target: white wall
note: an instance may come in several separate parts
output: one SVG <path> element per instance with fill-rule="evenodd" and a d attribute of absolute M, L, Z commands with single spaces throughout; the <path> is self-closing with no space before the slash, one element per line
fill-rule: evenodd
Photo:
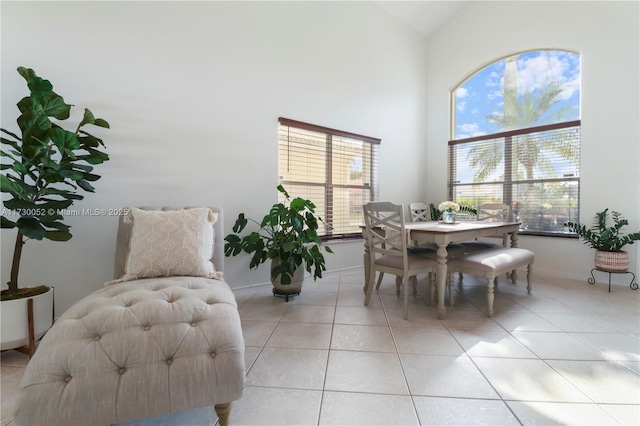
<path fill-rule="evenodd" d="M 639 57 L 639 2 L 524 2 L 470 2 L 443 27 L 429 38 L 428 59 L 428 154 L 426 160 L 430 181 L 427 199 L 443 200 L 446 194 L 447 142 L 449 138 L 449 91 L 473 71 L 506 55 L 527 50 L 550 48 L 570 49 L 580 52 L 582 61 L 581 117 L 582 115 L 581 222 L 590 224 L 596 212 L 608 208 L 619 211 L 630 221 L 629 232 L 640 229 L 640 207 L 638 203 L 640 184 L 638 162 L 640 158 Z M 585 279 L 593 266 L 594 251 L 577 240 L 521 236 L 520 246 L 536 252 L 536 270 Z M 630 256 L 630 270 L 637 271 L 638 244 L 627 246 Z M 617 276 L 618 281 L 628 283 L 628 277 Z"/>
<path fill-rule="evenodd" d="M 378 5 L 363 2 L 1 2 L 2 65 L 2 127 L 17 131 L 17 101 L 27 94 L 25 83 L 15 70 L 19 66 L 30 67 L 54 84 L 54 89 L 76 107 L 75 125 L 85 106 L 111 123 L 111 130 L 95 132 L 103 137 L 112 160 L 95 169 L 103 178 L 96 183 L 96 193 L 73 205 L 73 209 L 116 208 L 132 205 L 217 205 L 225 209 L 225 229 L 229 230 L 240 211 L 259 219 L 276 200 L 277 170 L 277 117 L 281 116 L 381 138 L 380 160 L 381 198 L 406 203 L 419 199 L 427 182 L 423 162 L 426 134 L 426 40 L 384 12 Z M 30 242 L 25 246 L 20 279 L 23 286 L 45 283 L 56 286 L 57 315 L 111 278 L 117 217 L 69 217 L 74 237 L 67 243 Z M 225 277 L 232 287 L 268 282 L 267 268 L 248 272 L 248 257 L 226 259 Z M 329 271 L 361 265 L 362 241 L 333 245 L 336 255 L 327 257 Z M 15 231 L 2 229 L 2 283 L 8 281 Z"/>
<path fill-rule="evenodd" d="M 226 209 L 225 228 L 229 231 L 239 211 L 259 218 L 276 199 L 277 168 L 276 145 L 278 115 L 381 138 L 380 162 L 381 198 L 404 203 L 419 200 L 436 202 L 445 199 L 448 128 L 449 89 L 480 65 L 513 52 L 546 47 L 575 49 L 582 53 L 583 154 L 581 215 L 587 222 L 595 212 L 610 207 L 622 211 L 631 222 L 630 230 L 640 229 L 639 124 L 638 2 L 469 2 L 446 26 L 426 40 L 369 2 L 1 2 L 1 126 L 16 130 L 16 102 L 27 93 L 24 82 L 14 70 L 20 65 L 30 67 L 52 81 L 56 90 L 77 107 L 75 123 L 85 106 L 110 122 L 113 129 L 101 133 L 112 160 L 95 170 L 104 177 L 96 183 L 97 190 L 73 208 L 118 208 L 131 205 L 217 205 Z M 116 217 L 69 217 L 74 238 L 67 243 L 29 242 L 25 247 L 21 276 L 23 285 L 46 283 L 56 286 L 57 314 L 111 278 L 115 239 Z M 537 251 L 536 269 L 585 279 L 592 264 L 593 251 L 575 240 L 520 237 L 520 245 Z M 231 258 L 226 261 L 225 277 L 234 288 L 268 281 L 266 268 L 248 272 L 248 258 Z M 362 241 L 333 245 L 336 255 L 327 257 L 330 271 L 361 265 Z M 8 280 L 14 232 L 2 229 L 2 283 Z M 629 247 L 632 261 L 640 256 L 635 245 Z"/>

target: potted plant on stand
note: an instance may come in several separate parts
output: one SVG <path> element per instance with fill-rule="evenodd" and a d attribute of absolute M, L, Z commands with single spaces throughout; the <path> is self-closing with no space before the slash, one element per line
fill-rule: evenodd
<path fill-rule="evenodd" d="M 324 256 L 320 249 L 322 242 L 317 232 L 319 223 L 324 223 L 321 218 L 315 215 L 315 204 L 309 200 L 298 197 L 291 199 L 285 189 L 280 184 L 276 189 L 285 196 L 285 203 L 275 203 L 260 222 L 246 218 L 244 213 L 240 213 L 233 227 L 233 233 L 225 236 L 225 256 L 235 256 L 243 252 L 251 254 L 250 269 L 256 268 L 267 260 L 271 261 L 270 272 L 274 295 L 284 296 L 288 302 L 290 295 L 300 293 L 304 277 L 304 270 L 310 273 L 315 280 L 322 277 L 322 272 L 326 270 Z M 238 235 L 248 226 L 249 220 L 260 228 L 244 236 Z M 333 253 L 329 246 L 325 246 L 324 250 L 329 253 Z"/>
<path fill-rule="evenodd" d="M 71 206 L 73 202 L 84 198 L 78 191 L 94 192 L 94 187 L 89 183 L 100 179 L 98 175 L 92 173 L 94 165 L 108 161 L 108 155 L 100 150 L 104 145 L 102 140 L 82 129 L 86 125 L 110 128 L 105 120 L 96 117 L 86 108 L 83 117 L 75 131 L 65 130 L 57 123 L 69 118 L 72 105 L 66 104 L 62 97 L 54 92 L 52 84 L 39 76 L 31 69 L 19 67 L 17 72 L 26 80 L 30 95 L 16 103 L 21 113 L 17 120 L 20 135 L 1 128 L 2 158 L 1 191 L 9 196 L 3 203 L 4 207 L 1 219 L 2 229 L 17 229 L 8 288 L 1 291 L 2 350 L 18 348 L 31 356 L 35 348 L 35 343 L 53 324 L 53 289 L 45 285 L 22 288 L 18 281 L 21 256 L 25 242 L 32 240 L 68 241 L 71 237 L 70 226 L 64 223 L 63 211 Z"/>
<path fill-rule="evenodd" d="M 595 214 L 594 225 L 589 228 L 583 224 L 572 222 L 566 222 L 564 225 L 577 234 L 588 245 L 596 250 L 595 257 L 595 267 L 600 270 L 608 272 L 623 272 L 627 271 L 629 263 L 627 252 L 622 250 L 625 245 L 632 244 L 636 241 L 640 240 L 640 232 L 635 232 L 625 235 L 622 234 L 622 228 L 628 224 L 628 220 L 624 219 L 620 213 L 615 211 L 610 212 L 613 220 L 613 227 L 608 222 L 608 209 Z"/>

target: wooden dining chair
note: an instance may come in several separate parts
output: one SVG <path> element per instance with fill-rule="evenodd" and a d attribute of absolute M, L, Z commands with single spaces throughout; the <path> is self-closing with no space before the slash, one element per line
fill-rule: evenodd
<path fill-rule="evenodd" d="M 500 203 L 488 203 L 479 206 L 477 210 L 477 221 L 500 222 L 507 222 L 511 220 L 511 209 L 508 205 Z M 499 238 L 503 241 L 500 243 L 484 239 L 481 240 L 467 241 L 459 243 L 465 248 L 465 253 L 471 253 L 484 250 L 504 247 L 508 247 L 508 236 L 506 233 L 505 235 L 485 238 Z"/>
<path fill-rule="evenodd" d="M 409 208 L 410 208 L 411 220 L 414 222 L 428 221 L 431 220 L 430 208 L 428 204 L 416 202 L 414 203 L 410 203 Z"/>
<path fill-rule="evenodd" d="M 405 217 L 404 206 L 386 202 L 371 202 L 363 205 L 367 244 L 369 256 L 369 275 L 364 304 L 368 306 L 372 295 L 376 272 L 393 274 L 403 279 L 397 282 L 397 287 L 399 291 L 400 283 L 404 284 L 403 292 L 404 304 L 403 318 L 408 319 L 408 284 L 411 278 L 421 274 L 427 274 L 436 272 L 437 261 L 417 254 L 410 253 L 407 249 L 408 243 L 405 228 Z"/>

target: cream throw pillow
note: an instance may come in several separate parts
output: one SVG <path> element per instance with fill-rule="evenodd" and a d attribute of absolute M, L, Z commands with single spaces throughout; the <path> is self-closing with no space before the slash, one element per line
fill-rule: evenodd
<path fill-rule="evenodd" d="M 145 278 L 175 276 L 198 276 L 210 278 L 218 278 L 212 261 L 214 236 L 213 225 L 219 216 L 208 208 L 195 208 L 171 211 L 147 211 L 132 207 L 128 215 L 124 220 L 133 222 L 129 251 L 125 266 L 125 273 L 118 282 Z"/>

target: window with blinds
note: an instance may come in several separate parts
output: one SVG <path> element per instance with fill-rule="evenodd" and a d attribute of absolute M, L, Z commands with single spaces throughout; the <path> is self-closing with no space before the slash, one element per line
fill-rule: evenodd
<path fill-rule="evenodd" d="M 449 146 L 448 190 L 450 199 L 461 205 L 475 208 L 484 203 L 501 203 L 511 206 L 513 218 L 521 222 L 520 233 L 549 236 L 576 236 L 563 226 L 566 221 L 579 222 L 581 129 L 580 112 L 581 74 L 580 53 L 568 50 L 544 49 L 511 54 L 482 67 L 452 90 L 451 139 Z"/>
<path fill-rule="evenodd" d="M 298 196 L 311 200 L 316 206 L 316 212 L 323 220 L 326 226 L 318 232 L 324 239 L 360 237 L 363 223 L 362 205 L 377 199 L 377 153 L 380 139 L 328 128 L 284 118 L 279 118 L 278 139 L 278 160 L 279 182 L 293 198 Z"/>
<path fill-rule="evenodd" d="M 503 203 L 511 206 L 514 220 L 522 221 L 521 233 L 539 235 L 563 235 L 571 232 L 562 225 L 567 221 L 578 221 L 580 178 L 580 157 L 581 135 L 580 120 L 451 141 L 449 143 L 449 185 L 451 198 L 460 204 L 475 207 L 485 203 Z"/>

